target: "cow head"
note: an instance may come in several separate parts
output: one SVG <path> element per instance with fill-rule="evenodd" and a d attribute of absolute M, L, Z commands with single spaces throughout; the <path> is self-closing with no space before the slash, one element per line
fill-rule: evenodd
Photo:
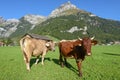
<path fill-rule="evenodd" d="M 55 42 L 51 41 L 50 41 L 46 43 L 46 46 L 49 50 L 54 51 L 55 51 Z"/>
<path fill-rule="evenodd" d="M 97 41 L 92 39 L 94 39 L 94 37 L 90 38 L 86 37 L 82 39 L 78 39 L 81 41 L 81 47 L 82 45 L 84 52 L 85 50 L 86 55 L 90 56 L 91 54 L 91 47 L 93 43 L 94 45 L 97 44 Z"/>

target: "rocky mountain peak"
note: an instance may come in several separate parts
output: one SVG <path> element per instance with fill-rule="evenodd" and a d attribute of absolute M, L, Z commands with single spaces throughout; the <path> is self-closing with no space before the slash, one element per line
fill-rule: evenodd
<path fill-rule="evenodd" d="M 8 19 L 6 20 L 6 24 L 14 23 L 18 23 L 21 22 L 17 19 L 13 18 L 14 19 Z"/>
<path fill-rule="evenodd" d="M 22 18 L 25 18 L 23 19 L 31 23 L 32 24 L 36 24 L 41 22 L 45 20 L 46 18 L 46 17 L 38 15 L 29 14 L 27 15 L 26 15 Z"/>
<path fill-rule="evenodd" d="M 0 17 L 0 24 L 2 24 L 6 22 L 6 20 L 2 17 Z"/>
<path fill-rule="evenodd" d="M 74 5 L 70 3 L 72 2 L 68 1 L 67 3 L 61 5 L 58 9 L 62 9 L 63 11 L 71 9 L 76 9 L 78 8 Z"/>
<path fill-rule="evenodd" d="M 59 6 L 61 7 L 56 8 L 58 9 L 53 10 L 49 16 L 50 17 L 55 17 L 63 15 L 65 15 L 64 11 L 65 13 L 65 11 L 74 9 L 79 10 L 76 6 L 69 1 L 68 2 L 61 5 Z"/>

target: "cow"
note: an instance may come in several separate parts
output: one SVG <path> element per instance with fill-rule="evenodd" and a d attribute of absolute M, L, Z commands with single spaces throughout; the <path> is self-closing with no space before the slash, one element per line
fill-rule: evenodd
<path fill-rule="evenodd" d="M 0 41 L 0 46 L 4 46 L 6 44 L 4 42 Z"/>
<path fill-rule="evenodd" d="M 67 67 L 67 59 L 65 59 L 70 57 L 75 59 L 76 61 L 76 62 L 78 69 L 79 75 L 81 78 L 82 74 L 81 68 L 82 62 L 85 58 L 85 54 L 86 55 L 90 56 L 91 54 L 91 47 L 93 43 L 94 45 L 97 44 L 97 41 L 92 39 L 94 39 L 94 37 L 90 38 L 89 37 L 85 37 L 81 39 L 80 38 L 75 40 L 62 40 L 60 41 L 58 47 L 59 45 L 59 50 L 60 54 L 59 59 L 61 67 L 64 67 L 63 61 Z M 64 57 L 64 62 L 63 60 Z"/>
<path fill-rule="evenodd" d="M 34 38 L 29 35 L 27 35 L 25 36 L 20 39 L 20 43 L 21 49 L 23 53 L 23 55 L 26 65 L 28 71 L 30 71 L 30 62 L 31 56 L 33 56 L 37 57 L 35 64 L 37 64 L 39 60 L 40 55 L 42 58 L 41 57 L 42 61 L 42 65 L 44 65 L 44 61 L 43 63 L 44 59 L 44 57 L 48 51 L 55 51 L 55 45 L 54 41 L 51 41 L 50 39 L 50 41 L 39 39 Z"/>

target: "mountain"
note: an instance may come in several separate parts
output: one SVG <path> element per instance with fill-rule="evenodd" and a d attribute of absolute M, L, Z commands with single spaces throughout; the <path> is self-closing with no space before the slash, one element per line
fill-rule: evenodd
<path fill-rule="evenodd" d="M 26 15 L 21 18 L 20 17 L 20 22 L 18 26 L 17 25 L 17 30 L 13 33 L 12 33 L 10 37 L 14 37 L 18 36 L 23 35 L 26 33 L 27 33 L 31 30 L 34 29 L 34 28 L 36 25 L 41 23 L 46 20 L 46 17 L 38 15 L 32 15 L 28 14 L 30 15 Z"/>
<path fill-rule="evenodd" d="M 61 5 L 50 13 L 51 14 L 47 16 L 49 17 L 46 17 L 38 15 L 34 15 L 32 14 L 26 15 L 19 19 L 18 22 L 16 19 L 16 22 L 9 22 L 9 26 L 8 24 L 6 24 L 6 22 L 8 23 L 9 20 L 4 20 L 1 16 L 0 19 L 0 31 L 2 31 L 0 35 L 0 37 L 4 31 L 4 33 L 10 34 L 6 37 L 17 38 L 18 40 L 18 37 L 22 36 L 26 33 L 34 33 L 42 35 L 48 35 L 54 37 L 58 39 L 75 39 L 79 37 L 90 36 L 90 37 L 95 36 L 96 39 L 101 43 L 106 43 L 116 41 L 120 41 L 120 35 L 117 34 L 120 34 L 120 21 L 118 21 L 107 19 L 102 18 L 97 16 L 97 15 L 91 13 L 84 10 L 82 10 L 76 7 L 75 5 L 68 1 L 68 2 Z M 3 37 L 6 35 L 1 36 Z M 8 25 L 8 27 L 6 26 Z M 13 24 L 15 25 L 12 25 Z M 13 26 L 10 26 L 11 25 Z"/>
<path fill-rule="evenodd" d="M 119 41 L 120 39 L 120 35 L 117 34 L 120 34 L 120 23 L 119 21 L 115 21 L 101 18 L 96 16 L 93 17 L 93 15 L 91 18 L 90 14 L 85 13 L 81 14 L 82 13 L 75 13 L 77 14 L 73 14 L 68 16 L 62 16 L 54 18 L 49 19 L 44 22 L 41 24 L 36 26 L 32 31 L 34 33 L 45 35 L 50 35 L 55 37 L 59 39 L 75 39 L 79 37 L 90 36 L 90 37 L 95 36 L 96 39 L 100 41 L 98 42 L 104 43 L 114 41 Z"/>
<path fill-rule="evenodd" d="M 14 31 L 15 33 L 16 28 L 17 30 L 17 25 L 19 24 L 19 20 L 15 19 L 11 19 L 5 20 L 5 19 L 1 17 L 0 20 L 0 37 L 9 37 Z"/>
<path fill-rule="evenodd" d="M 96 15 L 86 11 L 79 9 L 74 5 L 69 2 L 64 4 L 63 4 L 59 7 L 57 9 L 53 10 L 49 16 L 49 17 L 46 21 L 41 24 L 37 25 L 31 32 L 44 35 L 50 35 L 55 37 L 59 39 L 74 39 L 78 38 L 78 36 L 82 37 L 87 36 L 95 36 L 97 40 L 98 39 L 100 43 L 105 43 L 116 41 L 120 41 L 120 36 L 117 34 L 120 34 L 120 21 L 110 20 L 111 19 L 106 19 L 96 16 Z"/>
<path fill-rule="evenodd" d="M 39 24 L 47 19 L 46 18 L 46 17 L 38 15 L 33 15 L 29 14 L 24 16 L 23 17 L 18 20 L 19 19 L 11 19 L 5 20 L 4 18 L 0 17 L 0 38 L 5 37 L 6 37 L 6 38 L 11 36 L 11 35 L 15 36 L 19 35 L 22 35 L 28 32 L 34 28 L 35 26 L 35 25 Z M 17 35 L 16 34 L 17 32 Z"/>

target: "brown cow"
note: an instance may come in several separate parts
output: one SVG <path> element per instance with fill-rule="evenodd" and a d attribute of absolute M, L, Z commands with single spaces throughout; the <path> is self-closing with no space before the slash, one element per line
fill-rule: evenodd
<path fill-rule="evenodd" d="M 39 60 L 39 57 L 41 54 L 42 58 L 42 65 L 44 65 L 43 60 L 44 62 L 44 57 L 46 54 L 48 50 L 53 50 L 54 52 L 55 48 L 55 45 L 53 41 L 49 41 L 38 39 L 32 38 L 31 36 L 27 35 L 23 37 L 20 41 L 20 45 L 23 52 L 24 59 L 26 64 L 27 70 L 31 71 L 30 70 L 30 62 L 31 56 L 33 56 L 37 57 L 35 65 L 36 64 L 37 64 Z"/>
<path fill-rule="evenodd" d="M 61 66 L 64 67 L 63 60 L 63 56 L 64 58 L 64 60 L 67 67 L 67 63 L 66 59 L 67 57 L 71 57 L 75 58 L 77 65 L 79 73 L 79 76 L 82 76 L 81 66 L 82 64 L 83 59 L 84 61 L 85 55 L 89 55 L 90 57 L 91 53 L 91 48 L 92 44 L 97 44 L 97 41 L 95 40 L 92 39 L 94 38 L 90 38 L 84 37 L 86 38 L 75 40 L 63 40 L 59 42 L 59 46 L 60 56 L 59 58 Z"/>

